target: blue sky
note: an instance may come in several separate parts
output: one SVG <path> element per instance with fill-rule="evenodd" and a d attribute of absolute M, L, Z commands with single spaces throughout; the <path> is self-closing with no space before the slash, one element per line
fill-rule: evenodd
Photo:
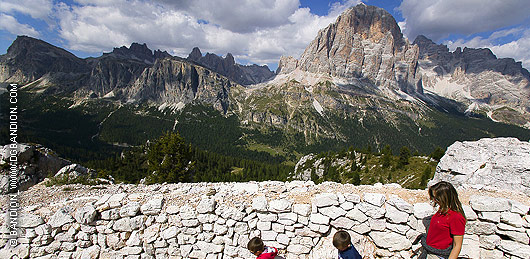
<path fill-rule="evenodd" d="M 113 47 L 128 46 L 133 42 L 146 43 L 152 49 L 166 50 L 171 54 L 185 57 L 197 45 L 203 53 L 209 52 L 224 56 L 228 52 L 232 53 L 238 62 L 245 64 L 250 63 L 267 64 L 274 70 L 281 55 L 291 55 L 297 58 L 321 28 L 325 27 L 346 9 L 361 2 L 361 0 L 320 1 L 316 0 L 256 0 L 252 1 L 238 0 L 85 0 L 1 0 L 0 5 L 0 53 L 4 53 L 17 35 L 29 35 L 66 49 L 81 57 L 98 56 L 103 52 L 110 52 Z M 510 57 L 523 62 L 523 66 L 530 69 L 530 0 L 364 0 L 365 4 L 383 8 L 393 15 L 405 35 L 412 41 L 420 33 L 439 43 L 446 44 L 452 50 L 458 47 L 488 47 L 499 57 Z"/>

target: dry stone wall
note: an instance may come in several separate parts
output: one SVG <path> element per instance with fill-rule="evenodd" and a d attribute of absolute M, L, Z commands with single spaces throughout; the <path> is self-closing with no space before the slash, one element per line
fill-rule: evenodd
<path fill-rule="evenodd" d="M 279 248 L 286 259 L 309 258 L 336 258 L 337 251 L 332 247 L 331 238 L 337 230 L 344 229 L 350 232 L 355 246 L 365 258 L 414 258 L 419 245 L 412 243 L 418 235 L 425 232 L 428 227 L 428 218 L 435 210 L 426 202 L 410 202 L 395 194 L 409 191 L 395 186 L 371 186 L 368 191 L 359 191 L 360 187 L 330 183 L 315 185 L 311 182 L 293 182 L 232 183 L 216 184 L 210 183 L 143 186 L 121 186 L 111 193 L 66 199 L 59 203 L 29 206 L 19 215 L 19 246 L 9 247 L 6 238 L 9 232 L 5 224 L 1 231 L 4 236 L 0 258 L 213 258 L 255 258 L 246 249 L 247 240 L 260 235 L 266 244 Z M 468 219 L 461 256 L 468 258 L 530 258 L 529 234 L 530 230 L 529 206 L 513 200 L 482 196 L 471 196 L 469 204 L 464 207 Z"/>

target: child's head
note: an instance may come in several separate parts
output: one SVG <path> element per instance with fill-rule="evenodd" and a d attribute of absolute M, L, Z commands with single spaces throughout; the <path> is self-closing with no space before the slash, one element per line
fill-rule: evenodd
<path fill-rule="evenodd" d="M 260 255 L 264 250 L 264 244 L 260 237 L 254 237 L 248 242 L 247 246 L 248 250 L 255 255 Z"/>
<path fill-rule="evenodd" d="M 429 198 L 439 206 L 439 211 L 442 213 L 446 213 L 450 209 L 457 212 L 461 213 L 465 217 L 462 207 L 461 203 L 459 200 L 457 191 L 451 183 L 442 181 L 430 187 L 428 191 L 429 194 Z"/>
<path fill-rule="evenodd" d="M 350 246 L 351 242 L 351 238 L 348 232 L 344 231 L 341 230 L 341 231 L 336 232 L 333 238 L 333 244 L 339 251 L 343 251 L 347 249 Z"/>

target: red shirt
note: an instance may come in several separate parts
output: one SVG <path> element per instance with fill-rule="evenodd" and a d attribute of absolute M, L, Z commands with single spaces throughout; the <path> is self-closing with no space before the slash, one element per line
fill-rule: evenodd
<path fill-rule="evenodd" d="M 277 248 L 265 246 L 264 249 L 264 250 L 258 257 L 257 255 L 257 259 L 273 259 L 277 256 L 278 252 Z"/>
<path fill-rule="evenodd" d="M 441 214 L 440 212 L 436 212 L 431 219 L 429 227 L 426 241 L 427 245 L 437 249 L 446 249 L 452 244 L 454 235 L 464 235 L 465 231 L 465 227 L 466 221 L 463 215 L 459 213 L 452 210 L 450 210 L 445 214 Z"/>

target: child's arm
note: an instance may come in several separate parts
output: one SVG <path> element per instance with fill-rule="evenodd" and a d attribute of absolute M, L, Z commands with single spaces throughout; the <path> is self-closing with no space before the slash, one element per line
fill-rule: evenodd
<path fill-rule="evenodd" d="M 463 241 L 463 235 L 456 235 L 454 236 L 453 237 L 453 249 L 452 249 L 448 259 L 457 259 L 462 247 Z"/>

